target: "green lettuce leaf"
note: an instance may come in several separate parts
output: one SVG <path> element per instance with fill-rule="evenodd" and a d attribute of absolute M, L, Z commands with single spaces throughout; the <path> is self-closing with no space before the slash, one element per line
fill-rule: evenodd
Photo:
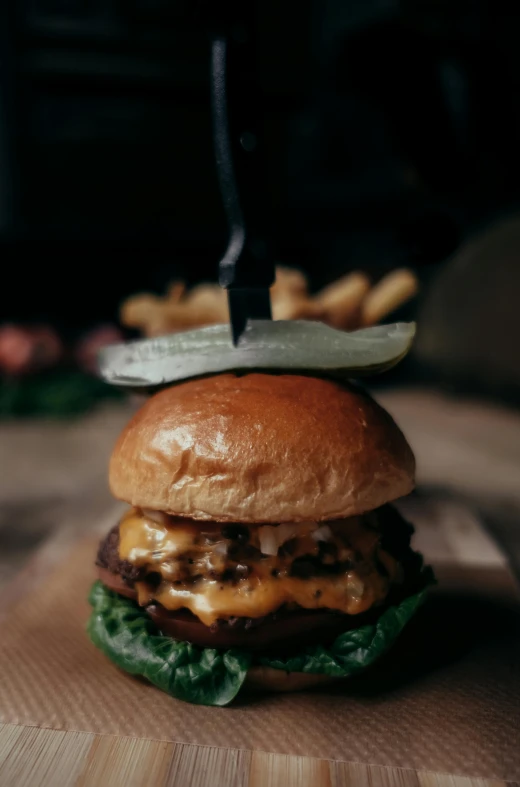
<path fill-rule="evenodd" d="M 208 648 L 204 649 L 160 635 L 146 612 L 135 603 L 111 591 L 98 581 L 92 587 L 89 598 L 93 611 L 88 623 L 87 630 L 92 641 L 99 648 L 119 667 L 133 675 L 141 675 L 159 688 L 176 698 L 196 704 L 218 706 L 227 705 L 233 700 L 244 682 L 252 658 L 247 652 L 232 650 L 222 652 Z"/>
<path fill-rule="evenodd" d="M 264 657 L 259 659 L 259 664 L 288 672 L 302 672 L 327 675 L 337 677 L 347 677 L 369 666 L 386 652 L 416 611 L 424 599 L 427 588 L 406 598 L 397 606 L 390 607 L 384 611 L 374 624 L 365 625 L 359 628 L 350 630 L 338 636 L 332 645 L 327 648 L 319 645 L 303 648 L 301 652 L 289 658 L 281 659 Z"/>
<path fill-rule="evenodd" d="M 253 657 L 252 653 L 241 650 L 220 651 L 208 648 L 204 649 L 160 635 L 147 613 L 134 602 L 111 591 L 98 581 L 93 585 L 89 599 L 93 609 L 87 628 L 91 640 L 117 665 L 131 674 L 143 676 L 162 690 L 179 699 L 196 704 L 219 706 L 227 705 L 233 700 L 244 683 L 249 667 L 258 664 L 281 670 L 330 675 L 334 677 L 347 677 L 370 665 L 386 652 L 421 604 L 427 592 L 426 588 L 406 598 L 398 605 L 387 608 L 375 622 L 341 634 L 330 647 L 316 646 L 303 648 L 298 654 L 286 659 L 267 657 Z"/>

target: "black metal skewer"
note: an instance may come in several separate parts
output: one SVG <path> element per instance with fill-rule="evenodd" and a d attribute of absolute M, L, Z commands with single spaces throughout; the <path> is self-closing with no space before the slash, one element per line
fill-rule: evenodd
<path fill-rule="evenodd" d="M 220 6 L 227 16 L 219 22 L 220 31 L 212 38 L 211 65 L 211 85 L 214 143 L 216 164 L 221 193 L 229 227 L 229 239 L 228 246 L 219 266 L 219 279 L 221 286 L 227 289 L 233 344 L 237 344 L 249 319 L 272 319 L 269 289 L 275 279 L 275 269 L 267 238 L 266 226 L 267 202 L 265 183 L 265 163 L 260 118 L 261 111 L 255 62 L 253 4 L 227 1 Z"/>

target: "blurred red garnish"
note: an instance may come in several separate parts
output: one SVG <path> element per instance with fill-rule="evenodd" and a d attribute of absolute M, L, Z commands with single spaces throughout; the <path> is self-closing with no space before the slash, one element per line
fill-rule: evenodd
<path fill-rule="evenodd" d="M 0 373 L 16 376 L 25 375 L 57 365 L 63 354 L 63 345 L 57 333 L 50 326 L 20 326 L 12 324 L 0 325 Z"/>

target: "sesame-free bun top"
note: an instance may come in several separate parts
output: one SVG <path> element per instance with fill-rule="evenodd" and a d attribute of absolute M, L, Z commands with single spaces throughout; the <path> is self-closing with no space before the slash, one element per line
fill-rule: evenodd
<path fill-rule="evenodd" d="M 118 439 L 110 461 L 109 480 L 112 494 L 134 506 L 158 510 L 193 519 L 251 523 L 321 521 L 362 514 L 409 493 L 413 489 L 415 464 L 412 451 L 393 419 L 362 390 L 331 380 L 295 375 L 275 375 L 255 373 L 243 375 L 224 374 L 181 383 L 153 395 L 129 422 Z"/>

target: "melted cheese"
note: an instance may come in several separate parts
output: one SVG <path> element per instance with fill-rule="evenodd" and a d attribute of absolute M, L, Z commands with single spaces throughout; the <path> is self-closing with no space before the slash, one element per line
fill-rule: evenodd
<path fill-rule="evenodd" d="M 172 559 L 191 549 L 200 530 L 190 522 L 185 520 L 174 527 L 157 522 L 132 510 L 122 520 L 119 527 L 120 539 L 119 553 L 121 558 L 129 561 L 132 565 L 139 566 L 159 564 Z"/>
<path fill-rule="evenodd" d="M 252 575 L 233 583 L 204 576 L 189 582 L 172 582 L 173 568 L 179 557 L 187 553 L 206 561 L 211 569 L 211 561 L 208 557 L 208 536 L 213 545 L 223 540 L 220 534 L 222 526 L 215 523 L 194 523 L 190 520 L 174 519 L 168 524 L 159 523 L 132 509 L 120 524 L 120 557 L 137 566 L 144 566 L 163 577 L 156 588 L 144 582 L 136 583 L 139 603 L 144 606 L 154 600 L 169 610 L 188 609 L 207 626 L 222 618 L 235 617 L 261 617 L 275 611 L 284 604 L 297 605 L 306 609 L 330 609 L 349 614 L 360 614 L 386 598 L 391 581 L 399 581 L 400 565 L 389 555 L 378 548 L 378 534 L 364 526 L 361 518 L 331 524 L 333 532 L 341 530 L 348 532 L 349 554 L 357 553 L 361 562 L 351 570 L 339 575 L 318 576 L 305 579 L 288 575 L 273 575 L 273 570 L 284 563 L 279 557 L 262 558 L 254 563 Z M 312 548 L 317 549 L 316 543 L 307 534 L 302 537 L 298 550 L 302 555 Z M 386 568 L 388 576 L 383 576 L 376 564 L 376 552 Z M 251 542 L 258 542 L 254 526 L 249 526 Z"/>
<path fill-rule="evenodd" d="M 322 578 L 300 579 L 295 577 L 265 578 L 253 580 L 242 580 L 233 586 L 215 581 L 202 581 L 197 589 L 179 588 L 170 583 L 162 583 L 152 596 L 168 610 L 188 609 L 208 626 L 221 618 L 234 617 L 261 617 L 277 610 L 284 604 L 296 604 L 306 609 L 329 609 L 351 614 L 358 614 L 368 609 L 387 595 L 387 583 L 379 576 L 372 577 L 370 582 L 362 585 L 364 591 L 359 595 L 360 583 L 356 576 L 344 575 L 338 578 Z"/>

